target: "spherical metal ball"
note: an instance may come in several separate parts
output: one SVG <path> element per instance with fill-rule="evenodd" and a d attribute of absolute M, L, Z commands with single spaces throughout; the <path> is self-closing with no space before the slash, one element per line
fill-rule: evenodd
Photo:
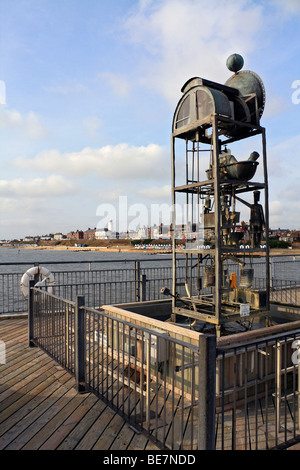
<path fill-rule="evenodd" d="M 226 65 L 229 70 L 236 73 L 237 72 L 242 69 L 242 68 L 244 64 L 244 60 L 242 56 L 236 53 L 229 56 L 226 62 Z"/>

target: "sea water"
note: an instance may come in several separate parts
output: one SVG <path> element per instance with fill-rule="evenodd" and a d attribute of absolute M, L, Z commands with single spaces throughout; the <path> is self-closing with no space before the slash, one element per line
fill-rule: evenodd
<path fill-rule="evenodd" d="M 37 263 L 42 266 L 46 266 L 50 271 L 67 270 L 84 270 L 134 268 L 134 261 L 140 261 L 146 267 L 172 266 L 172 258 L 171 254 L 166 254 L 152 253 L 148 251 L 125 252 L 60 250 L 34 249 L 10 248 L 0 247 L 0 273 L 24 272 L 30 267 Z M 294 281 L 300 281 L 300 256 L 288 255 L 290 256 L 270 256 L 270 275 L 275 279 Z M 265 270 L 264 257 L 260 258 L 253 258 L 252 263 L 258 277 L 264 276 Z M 183 256 L 177 257 L 183 261 Z M 6 263 L 16 263 L 12 265 Z"/>

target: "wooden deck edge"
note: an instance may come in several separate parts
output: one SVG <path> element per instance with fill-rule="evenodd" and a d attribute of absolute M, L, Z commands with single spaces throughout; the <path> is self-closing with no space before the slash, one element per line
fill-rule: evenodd
<path fill-rule="evenodd" d="M 18 313 L 14 314 L 0 314 L 0 322 L 1 320 L 16 319 L 24 319 L 28 318 L 28 313 Z"/>

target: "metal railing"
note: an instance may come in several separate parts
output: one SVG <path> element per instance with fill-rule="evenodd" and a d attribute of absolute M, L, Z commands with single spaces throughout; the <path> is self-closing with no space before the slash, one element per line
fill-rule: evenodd
<path fill-rule="evenodd" d="M 34 287 L 32 282 L 29 303 L 29 343 L 42 348 L 75 376 L 78 390 L 92 392 L 107 403 L 137 430 L 146 433 L 160 448 L 191 450 L 199 449 L 262 450 L 287 447 L 300 440 L 300 381 L 299 368 L 300 322 L 276 326 L 216 340 L 214 335 L 198 335 L 198 344 L 193 344 L 172 335 L 167 326 L 158 329 L 151 326 L 151 318 L 146 317 L 144 326 L 127 319 L 127 311 L 122 318 L 114 315 L 114 309 L 103 311 L 86 306 L 84 296 L 77 296 L 75 301 L 69 301 Z"/>
<path fill-rule="evenodd" d="M 78 296 L 75 302 L 70 302 L 31 286 L 29 302 L 29 345 L 41 347 L 60 364 L 75 375 L 78 392 L 90 391 L 103 400 L 127 421 L 136 431 L 144 433 L 161 448 L 193 450 L 213 447 L 214 433 L 209 432 L 208 425 L 214 418 L 214 407 L 211 402 L 213 396 L 214 384 L 205 373 L 204 361 L 206 361 L 211 339 L 205 335 L 199 335 L 199 345 L 194 345 L 170 336 L 167 330 L 163 330 L 144 327 L 98 310 L 86 307 L 82 296 Z M 205 428 L 207 432 L 201 432 Z"/>
<path fill-rule="evenodd" d="M 78 263 L 73 263 L 74 269 L 66 270 L 53 269 L 57 295 L 64 298 L 73 299 L 75 295 L 85 295 L 87 304 L 94 307 L 104 304 L 124 303 L 138 301 L 161 299 L 160 289 L 164 286 L 172 286 L 172 275 L 171 259 L 165 258 L 161 260 L 156 260 L 157 267 L 151 267 L 144 261 L 118 261 L 118 268 L 114 267 L 114 261 L 97 263 L 97 268 L 91 270 L 91 263 L 87 263 L 88 269 L 78 269 Z M 300 304 L 299 294 L 300 264 L 300 259 L 282 261 L 271 263 L 271 301 L 296 305 Z M 22 294 L 20 286 L 21 279 L 28 265 L 22 264 L 14 265 L 16 269 L 23 265 L 22 272 L 0 272 L 0 314 L 23 313 L 27 311 L 27 300 Z M 265 278 L 263 274 L 264 263 L 256 263 L 255 268 L 254 288 L 263 289 L 265 285 Z M 178 286 L 178 293 L 186 295 L 184 288 L 179 284 L 184 284 L 185 276 L 184 260 L 179 260 L 176 272 Z M 231 268 L 237 273 L 237 279 L 240 279 L 240 268 L 237 264 Z M 283 273 L 293 274 L 295 279 L 282 279 Z M 66 263 L 54 263 L 53 267 L 58 266 L 62 269 Z M 199 274 L 202 279 L 204 275 L 202 266 Z M 14 263 L 6 263 L 6 269 Z M 99 263 L 103 269 L 98 268 Z M 108 264 L 112 269 L 107 269 Z M 202 288 L 201 294 L 205 293 Z"/>
<path fill-rule="evenodd" d="M 43 349 L 61 365 L 67 370 L 73 374 L 75 373 L 75 347 L 74 342 L 76 302 L 67 300 L 36 289 L 30 290 L 29 299 L 29 332 L 30 344 L 34 341 L 36 345 Z"/>
<path fill-rule="evenodd" d="M 275 303 L 279 303 L 284 304 L 295 306 L 300 306 L 300 281 L 283 280 L 277 279 L 273 279 L 272 281 L 270 293 L 270 300 Z"/>
<path fill-rule="evenodd" d="M 300 342 L 300 329 L 262 337 L 256 340 L 217 348 L 216 422 L 216 450 L 262 450 L 286 448 L 300 440 L 300 381 L 298 361 L 298 350 Z"/>
<path fill-rule="evenodd" d="M 168 259 L 156 262 L 160 264 L 156 267 L 147 267 L 148 263 L 137 261 L 133 262 L 123 261 L 118 261 L 119 268 L 114 268 L 114 262 L 111 262 L 111 269 L 107 269 L 108 263 L 101 264 L 102 269 L 91 269 L 90 263 L 88 269 L 78 269 L 78 265 L 74 264 L 74 269 L 68 270 L 51 270 L 55 280 L 56 291 L 57 295 L 64 298 L 73 299 L 75 295 L 85 295 L 90 306 L 101 305 L 107 303 L 113 303 L 130 302 L 146 300 L 153 300 L 161 297 L 160 292 L 161 287 L 167 283 L 170 285 L 172 277 L 172 268 Z M 24 267 L 22 272 L 6 273 L 8 272 L 0 272 L 0 314 L 23 313 L 27 311 L 27 300 L 23 295 L 20 286 L 22 277 L 27 268 Z M 184 277 L 183 266 L 179 266 L 179 276 Z M 62 262 L 60 267 L 65 266 Z"/>

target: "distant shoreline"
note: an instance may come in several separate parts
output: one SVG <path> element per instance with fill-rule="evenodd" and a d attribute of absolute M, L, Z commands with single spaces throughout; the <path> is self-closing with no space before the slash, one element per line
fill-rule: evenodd
<path fill-rule="evenodd" d="M 91 252 L 89 251 L 112 252 L 116 252 L 116 253 L 120 252 L 149 253 L 149 252 L 154 253 L 171 253 L 171 250 L 157 249 L 136 249 L 133 247 L 131 248 L 127 246 L 103 247 L 92 246 L 88 247 L 64 246 L 66 245 L 52 246 L 23 246 L 1 246 L 2 248 L 15 249 L 20 249 L 24 250 L 28 249 L 37 250 L 68 251 L 76 251 L 74 252 L 80 251 L 80 252 L 84 251 Z"/>
<path fill-rule="evenodd" d="M 141 253 L 168 254 L 172 254 L 172 250 L 156 249 L 136 249 L 127 245 L 123 246 L 94 246 L 80 247 L 63 245 L 51 246 L 47 245 L 39 246 L 25 246 L 18 245 L 14 246 L 0 246 L 0 248 L 18 249 L 49 250 L 57 251 L 92 252 L 100 252 L 131 253 Z M 300 248 L 289 249 L 287 248 L 274 248 L 270 250 L 270 256 L 300 256 Z"/>

